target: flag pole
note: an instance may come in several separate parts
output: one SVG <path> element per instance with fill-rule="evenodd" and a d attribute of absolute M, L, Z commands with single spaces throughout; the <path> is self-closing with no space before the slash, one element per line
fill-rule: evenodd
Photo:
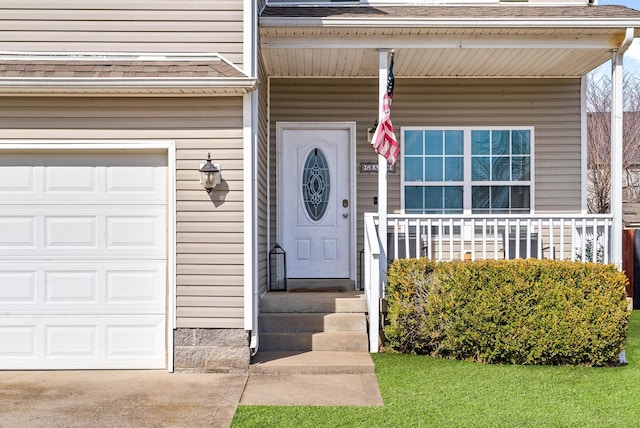
<path fill-rule="evenodd" d="M 383 291 L 386 287 L 387 253 L 387 166 L 388 161 L 384 155 L 378 155 L 378 219 L 379 217 L 378 232 L 381 252 L 380 257 L 380 284 Z M 387 90 L 388 64 L 388 50 L 382 48 L 379 52 L 379 114 L 378 121 L 379 127 L 383 123 L 384 111 L 383 98 Z"/>

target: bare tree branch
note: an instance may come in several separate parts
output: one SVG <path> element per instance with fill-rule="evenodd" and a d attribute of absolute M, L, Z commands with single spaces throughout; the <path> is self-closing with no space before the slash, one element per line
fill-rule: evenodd
<path fill-rule="evenodd" d="M 590 75 L 587 82 L 587 103 L 588 115 L 587 124 L 588 152 L 587 156 L 588 168 L 588 208 L 590 213 L 605 213 L 610 212 L 610 197 L 611 175 L 610 171 L 611 141 L 611 80 L 609 76 L 597 77 Z M 623 197 L 625 202 L 640 202 L 640 80 L 634 75 L 626 73 L 623 78 L 624 111 L 623 122 L 623 171 L 624 182 Z"/>

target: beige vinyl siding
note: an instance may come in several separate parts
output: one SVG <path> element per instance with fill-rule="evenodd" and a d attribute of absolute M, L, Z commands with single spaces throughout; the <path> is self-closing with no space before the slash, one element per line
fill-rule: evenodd
<path fill-rule="evenodd" d="M 75 0 L 7 0 L 0 2 L 0 43 L 3 51 L 44 51 L 165 53 L 184 53 L 205 52 L 222 54 L 238 66 L 242 66 L 243 50 L 243 0 L 149 0 L 139 1 L 121 0 L 99 1 Z"/>
<path fill-rule="evenodd" d="M 258 235 L 258 240 L 257 244 L 258 252 L 258 293 L 261 294 L 265 291 L 268 283 L 268 253 L 273 242 L 269 239 L 268 216 L 268 160 L 268 89 L 268 82 L 261 57 L 259 55 L 258 64 L 258 83 L 257 87 L 258 95 L 258 112 L 259 116 L 258 125 L 258 145 L 256 154 L 258 170 L 256 171 L 257 181 L 258 206 L 256 208 Z"/>
<path fill-rule="evenodd" d="M 139 140 L 171 140 L 176 142 L 177 236 L 177 327 L 204 328 L 243 328 L 243 254 L 244 248 L 243 223 L 243 168 L 242 97 L 156 98 L 152 99 L 130 98 L 60 98 L 46 97 L 0 98 L 0 134 L 6 139 L 116 139 Z M 213 193 L 213 202 L 199 183 L 199 168 L 209 152 L 216 163 L 221 163 L 223 182 Z"/>
<path fill-rule="evenodd" d="M 407 79 L 397 78 L 391 117 L 399 139 L 401 126 L 533 126 L 535 130 L 535 193 L 536 213 L 579 213 L 581 208 L 580 79 Z M 357 121 L 357 168 L 363 162 L 377 162 L 377 157 L 367 142 L 366 131 L 377 117 L 378 99 L 378 83 L 376 79 L 271 79 L 270 94 L 271 158 L 275 158 L 275 127 L 278 121 Z M 377 194 L 377 174 L 358 172 L 357 177 L 358 230 L 358 251 L 362 246 L 362 213 L 378 211 L 372 200 Z M 401 159 L 396 165 L 396 171 L 388 175 L 388 194 L 389 212 L 400 212 Z M 274 163 L 272 161 L 271 180 L 272 195 L 276 195 Z M 275 230 L 275 200 L 272 204 L 272 226 Z"/>

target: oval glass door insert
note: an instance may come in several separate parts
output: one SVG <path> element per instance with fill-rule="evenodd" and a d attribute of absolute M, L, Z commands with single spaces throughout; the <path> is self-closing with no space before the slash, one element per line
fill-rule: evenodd
<path fill-rule="evenodd" d="M 321 149 L 315 148 L 309 154 L 305 162 L 302 177 L 302 189 L 304 205 L 308 215 L 313 221 L 317 221 L 321 220 L 327 210 L 330 192 L 330 177 L 327 159 Z"/>

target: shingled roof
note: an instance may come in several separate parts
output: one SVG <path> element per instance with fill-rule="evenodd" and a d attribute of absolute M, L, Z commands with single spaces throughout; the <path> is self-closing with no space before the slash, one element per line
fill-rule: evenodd
<path fill-rule="evenodd" d="M 225 59 L 214 54 L 206 56 L 153 58 L 143 56 L 111 54 L 103 55 L 77 54 L 47 54 L 13 55 L 0 55 L 0 94 L 49 94 L 120 95 L 167 94 L 190 95 L 239 94 L 252 90 L 256 80 L 247 76 L 239 69 Z"/>
<path fill-rule="evenodd" d="M 469 19 L 479 18 L 488 19 L 570 19 L 574 18 L 622 20 L 627 19 L 640 19 L 640 11 L 626 7 L 614 5 L 585 7 L 565 6 L 440 6 L 422 5 L 424 6 L 332 6 L 310 7 L 266 6 L 260 17 L 269 18 L 379 18 L 385 17 L 392 18 L 415 18 L 448 19 L 452 18 Z"/>
<path fill-rule="evenodd" d="M 68 60 L 9 60 L 0 62 L 0 77 L 49 78 L 170 78 L 174 79 L 197 78 L 223 78 L 246 77 L 240 70 L 223 61 L 152 61 L 148 60 L 118 61 L 92 61 L 67 59 Z"/>

